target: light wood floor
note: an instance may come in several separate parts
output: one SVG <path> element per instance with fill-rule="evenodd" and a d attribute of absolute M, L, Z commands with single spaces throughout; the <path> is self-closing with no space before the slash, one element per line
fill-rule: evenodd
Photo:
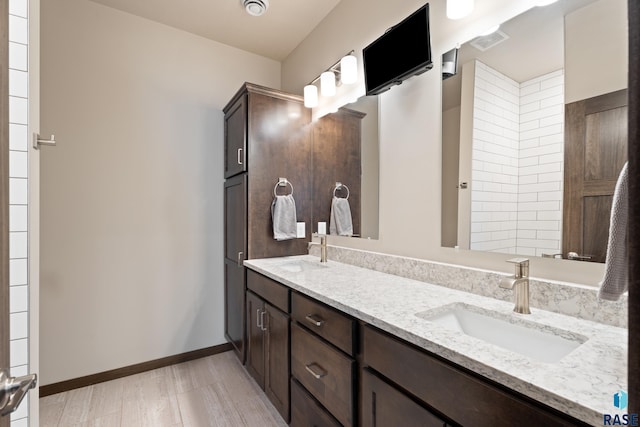
<path fill-rule="evenodd" d="M 187 427 L 204 426 L 287 426 L 283 420 L 254 381 L 248 375 L 232 352 L 226 352 L 220 354 L 62 393 L 40 398 L 40 427 L 146 427 L 183 426 Z"/>

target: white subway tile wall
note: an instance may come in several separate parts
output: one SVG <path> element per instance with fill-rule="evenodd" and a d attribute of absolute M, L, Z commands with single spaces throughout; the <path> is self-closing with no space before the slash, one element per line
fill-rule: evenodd
<path fill-rule="evenodd" d="M 28 239 L 28 85 L 28 0 L 9 0 L 9 122 L 10 168 L 9 172 L 10 186 L 9 196 L 10 202 L 10 353 L 11 376 L 26 375 L 29 371 L 28 361 L 29 353 L 28 337 L 29 327 Z M 28 399 L 24 399 L 18 410 L 11 415 L 11 427 L 29 426 Z"/>
<path fill-rule="evenodd" d="M 557 253 L 560 249 L 562 209 L 564 110 L 564 77 L 562 69 L 522 83 L 518 83 L 481 62 L 476 60 L 474 101 L 472 173 L 471 249 L 512 253 L 535 256 L 544 253 Z"/>

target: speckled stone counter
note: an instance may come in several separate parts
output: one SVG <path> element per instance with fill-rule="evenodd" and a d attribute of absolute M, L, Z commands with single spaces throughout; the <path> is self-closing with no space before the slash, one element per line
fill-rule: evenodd
<path fill-rule="evenodd" d="M 513 303 L 333 261 L 321 264 L 316 256 L 302 256 L 249 260 L 244 262 L 247 267 L 394 335 L 543 403 L 593 425 L 603 425 L 603 413 L 617 413 L 613 403 L 613 394 L 627 388 L 627 329 L 620 328 L 534 308 L 531 315 L 513 314 Z M 496 312 L 501 316 L 523 316 L 542 330 L 556 328 L 589 338 L 586 342 L 554 364 L 540 362 L 431 322 L 417 315 L 452 303 L 464 303 Z"/>

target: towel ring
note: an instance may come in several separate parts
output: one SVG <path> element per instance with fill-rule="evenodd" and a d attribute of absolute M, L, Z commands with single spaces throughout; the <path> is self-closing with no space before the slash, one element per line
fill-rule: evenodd
<path fill-rule="evenodd" d="M 291 185 L 291 191 L 290 195 L 292 195 L 294 190 L 293 187 L 292 183 L 287 180 L 288 179 L 281 178 L 276 184 L 273 191 L 275 196 L 277 197 L 277 190 L 278 186 L 285 186 L 288 184 L 290 187 Z"/>
<path fill-rule="evenodd" d="M 341 183 L 336 183 L 336 185 L 333 191 L 333 196 L 336 197 L 336 191 L 341 188 L 342 188 L 346 189 L 347 193 L 345 199 L 348 199 L 350 194 L 349 188 L 345 185 Z"/>

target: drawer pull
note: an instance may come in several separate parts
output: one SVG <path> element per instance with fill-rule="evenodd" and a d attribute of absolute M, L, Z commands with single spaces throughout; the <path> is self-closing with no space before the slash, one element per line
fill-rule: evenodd
<path fill-rule="evenodd" d="M 320 379 L 328 374 L 327 373 L 327 372 L 323 370 L 320 366 L 315 363 L 311 363 L 313 364 L 305 365 L 305 369 L 315 377 L 313 378 Z M 311 367 L 315 367 L 315 369 L 313 368 Z M 317 372 L 319 371 L 320 373 Z"/>
<path fill-rule="evenodd" d="M 305 319 L 312 324 L 318 327 L 321 327 L 324 323 L 325 321 L 321 318 L 319 316 L 312 314 L 310 314 L 306 316 Z"/>

